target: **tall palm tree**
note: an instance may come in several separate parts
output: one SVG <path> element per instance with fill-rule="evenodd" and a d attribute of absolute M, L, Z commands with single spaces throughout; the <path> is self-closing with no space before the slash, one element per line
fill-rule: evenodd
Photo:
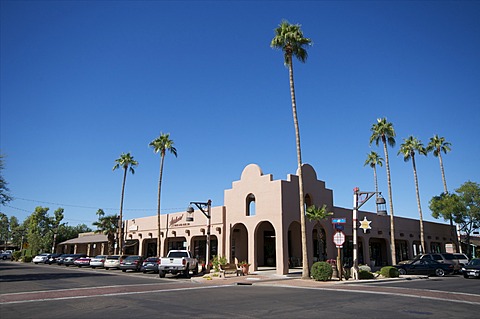
<path fill-rule="evenodd" d="M 398 152 L 398 155 L 402 154 L 405 162 L 412 160 L 414 178 L 418 210 L 419 214 L 420 227 L 421 245 L 422 253 L 426 253 L 424 235 L 423 218 L 421 205 L 419 192 L 418 179 L 415 158 L 415 154 L 417 153 L 420 155 L 427 155 L 426 149 L 421 141 L 413 136 L 410 136 L 406 139 L 404 139 L 404 143 L 402 143 Z"/>
<path fill-rule="evenodd" d="M 444 194 L 448 194 L 448 190 L 445 176 L 443 163 L 442 152 L 446 154 L 451 151 L 451 143 L 447 142 L 444 137 L 439 137 L 438 135 L 434 135 L 430 140 L 427 146 L 427 152 L 432 152 L 434 156 L 439 158 L 439 161 L 442 178 L 444 190 Z M 453 224 L 453 218 L 451 215 L 449 219 L 450 220 L 450 224 L 452 232 L 452 237 L 456 239 L 457 252 L 460 252 L 458 238 L 456 234 L 456 230 Z"/>
<path fill-rule="evenodd" d="M 290 92 L 294 124 L 295 128 L 297 156 L 299 177 L 299 189 L 300 211 L 301 232 L 302 240 L 302 279 L 309 279 L 309 269 L 307 243 L 306 231 L 305 210 L 303 188 L 303 184 L 302 163 L 301 152 L 300 135 L 297 115 L 295 94 L 293 68 L 293 57 L 297 58 L 300 62 L 305 63 L 308 56 L 306 47 L 311 45 L 311 39 L 304 37 L 300 24 L 293 25 L 285 20 L 275 29 L 275 35 L 271 42 L 270 46 L 275 49 L 281 49 L 284 53 L 284 64 L 288 67 L 289 71 Z"/>
<path fill-rule="evenodd" d="M 391 245 L 391 254 L 392 264 L 395 265 L 396 263 L 395 235 L 394 226 L 394 215 L 392 194 L 391 185 L 391 179 L 389 161 L 387 145 L 394 147 L 396 142 L 395 139 L 396 134 L 392 123 L 388 122 L 386 118 L 377 119 L 377 123 L 373 124 L 371 128 L 372 134 L 370 138 L 370 143 L 371 145 L 374 141 L 378 147 L 380 140 L 383 144 L 387 176 L 389 198 L 390 210 L 390 219 Z"/>
<path fill-rule="evenodd" d="M 371 151 L 368 155 L 367 153 L 367 158 L 364 164 L 364 166 L 370 165 L 369 166 L 373 169 L 374 175 L 374 182 L 375 186 L 376 198 L 378 198 L 378 184 L 376 168 L 377 165 L 381 167 L 383 166 L 383 158 L 379 156 L 379 154 L 373 151 Z M 377 209 L 377 215 L 378 213 L 378 205 L 376 205 Z"/>
<path fill-rule="evenodd" d="M 119 217 L 119 236 L 118 234 L 119 241 L 118 245 L 119 249 L 119 253 L 123 253 L 124 244 L 123 233 L 123 209 L 124 193 L 127 174 L 128 169 L 133 175 L 135 172 L 134 168 L 139 164 L 133 157 L 130 153 L 122 153 L 120 157 L 114 161 L 116 164 L 114 165 L 113 170 L 120 169 L 118 168 L 123 168 L 124 172 L 122 185 L 121 198 Z"/>
<path fill-rule="evenodd" d="M 432 152 L 434 156 L 439 158 L 440 167 L 444 189 L 444 193 L 447 194 L 448 192 L 446 180 L 444 170 L 443 161 L 441 153 L 443 152 L 445 154 L 451 150 L 450 145 L 451 147 L 451 143 L 447 142 L 446 142 L 444 137 L 439 137 L 438 135 L 434 135 L 430 140 L 426 148 L 427 152 Z"/>
<path fill-rule="evenodd" d="M 166 134 L 160 133 L 160 136 L 153 140 L 148 146 L 152 147 L 155 153 L 160 153 L 160 169 L 158 185 L 158 191 L 157 214 L 157 225 L 158 229 L 157 246 L 157 256 L 161 257 L 161 217 L 160 213 L 161 191 L 161 185 L 162 181 L 164 160 L 166 152 L 167 151 L 171 152 L 177 158 L 177 151 L 172 140 L 169 139 L 169 133 Z"/>
<path fill-rule="evenodd" d="M 100 209 L 95 213 L 98 217 L 98 221 L 91 223 L 98 229 L 93 232 L 105 234 L 107 236 L 108 246 L 108 254 L 113 256 L 114 250 L 115 234 L 117 233 L 118 223 L 118 215 L 111 215 L 105 216 L 104 210 Z"/>
<path fill-rule="evenodd" d="M 328 212 L 327 206 L 325 203 L 322 207 L 318 207 L 314 205 L 307 207 L 306 212 L 306 217 L 311 221 L 315 221 L 322 228 L 320 221 L 327 219 L 334 214 L 333 212 L 329 211 Z M 321 231 L 317 231 L 318 249 L 318 254 L 320 257 L 320 252 L 321 248 L 325 253 L 326 249 L 326 245 L 324 233 Z"/>

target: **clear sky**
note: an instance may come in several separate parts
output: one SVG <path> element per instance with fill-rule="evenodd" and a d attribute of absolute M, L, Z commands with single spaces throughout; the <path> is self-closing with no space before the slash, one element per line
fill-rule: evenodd
<path fill-rule="evenodd" d="M 21 222 L 39 206 L 49 207 L 51 216 L 56 208 L 63 207 L 68 225 L 84 223 L 91 227 L 98 207 L 110 214 L 118 212 L 123 171 L 111 171 L 121 152 L 130 152 L 139 163 L 135 174 L 127 177 L 123 217 L 132 218 L 155 215 L 160 157 L 147 145 L 162 132 L 169 133 L 178 151 L 178 159 L 167 153 L 162 190 L 162 213 L 184 211 L 191 201 L 212 201 L 214 206 L 223 205 L 223 192 L 239 179 L 245 166 L 254 162 L 275 179 L 285 179 L 296 172 L 297 163 L 287 68 L 283 64 L 283 54 L 269 47 L 276 26 L 284 19 L 301 24 L 305 35 L 314 41 L 306 64 L 294 63 L 298 113 L 304 162 L 311 164 L 333 192 L 335 206 L 352 208 L 353 187 L 374 191 L 373 170 L 363 165 L 367 154 L 373 149 L 383 157 L 383 148 L 369 145 L 370 129 L 379 117 L 387 117 L 397 132 L 397 147 L 389 149 L 395 216 L 418 218 L 412 164 L 397 155 L 400 144 L 411 134 L 426 144 L 434 134 L 444 136 L 452 145 L 452 151 L 443 157 L 448 187 L 452 191 L 468 180 L 480 183 L 480 1 L 9 1 L 1 0 L 0 152 L 6 156 L 3 174 L 15 199 L 0 210 L 9 216 L 17 216 Z M 430 198 L 443 192 L 438 159 L 431 155 L 416 158 L 424 220 L 433 220 L 427 204 Z M 386 174 L 385 167 L 378 169 L 380 189 L 388 199 Z M 374 211 L 372 201 L 361 208 Z"/>

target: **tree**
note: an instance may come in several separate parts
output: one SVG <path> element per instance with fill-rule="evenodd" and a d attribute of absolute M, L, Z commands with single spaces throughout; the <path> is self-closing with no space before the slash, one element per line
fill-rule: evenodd
<path fill-rule="evenodd" d="M 434 135 L 430 140 L 427 146 L 427 152 L 432 152 L 435 157 L 438 157 L 441 173 L 444 190 L 444 193 L 447 194 L 448 192 L 443 162 L 442 153 L 446 154 L 451 151 L 451 143 L 447 142 L 444 137 L 439 137 L 438 135 Z M 453 223 L 453 219 L 451 217 L 449 221 L 451 226 L 452 236 L 454 237 L 458 253 L 460 250 L 460 244 L 456 235 L 456 230 Z"/>
<path fill-rule="evenodd" d="M 378 184 L 376 168 L 377 165 L 381 167 L 383 166 L 383 161 L 384 159 L 378 155 L 378 153 L 371 151 L 368 155 L 367 153 L 367 158 L 365 161 L 364 166 L 369 166 L 373 169 L 374 175 L 374 181 L 376 196 L 377 199 L 379 194 L 378 189 Z M 378 205 L 376 205 L 377 209 L 377 215 L 378 213 Z"/>
<path fill-rule="evenodd" d="M 9 194 L 9 189 L 7 186 L 8 184 L 3 177 L 2 172 L 4 168 L 4 160 L 3 162 L 4 155 L 0 154 L 0 203 L 1 205 L 5 205 L 12 200 L 12 198 Z"/>
<path fill-rule="evenodd" d="M 451 150 L 450 145 L 451 147 L 451 143 L 447 142 L 446 142 L 444 137 L 439 137 L 438 135 L 434 135 L 430 140 L 426 148 L 427 152 L 432 152 L 434 156 L 439 158 L 440 167 L 444 189 L 444 193 L 448 193 L 447 185 L 444 170 L 443 161 L 441 153 L 443 152 L 445 154 Z"/>
<path fill-rule="evenodd" d="M 327 205 L 325 204 L 321 207 L 317 207 L 314 205 L 309 206 L 306 211 L 306 217 L 311 221 L 319 222 L 328 218 L 328 217 L 333 215 L 333 212 L 327 210 Z M 319 243 L 319 252 L 320 250 L 320 243 L 322 243 L 322 246 L 325 252 L 326 246 L 326 244 L 325 239 L 319 230 L 317 233 L 318 238 L 317 239 Z"/>
<path fill-rule="evenodd" d="M 370 143 L 371 145 L 374 141 L 378 147 L 380 140 L 383 144 L 385 158 L 387 177 L 389 198 L 390 210 L 390 221 L 391 243 L 391 252 L 392 264 L 396 264 L 395 234 L 394 227 L 394 215 L 392 194 L 391 185 L 391 179 L 387 144 L 392 147 L 395 147 L 395 138 L 396 134 L 392 123 L 387 122 L 387 118 L 377 119 L 377 123 L 373 124 L 371 128 L 372 134 L 370 138 Z"/>
<path fill-rule="evenodd" d="M 410 136 L 406 139 L 404 139 L 404 143 L 402 143 L 399 150 L 398 155 L 402 154 L 405 162 L 409 161 L 411 158 L 413 169 L 414 179 L 416 194 L 417 204 L 419 215 L 420 228 L 421 244 L 422 253 L 426 253 L 424 234 L 423 216 L 422 211 L 419 191 L 418 180 L 415 158 L 415 154 L 417 153 L 420 155 L 427 155 L 427 152 L 422 142 L 413 136 Z"/>
<path fill-rule="evenodd" d="M 50 251 L 53 253 L 55 252 L 57 235 L 58 235 L 58 229 L 62 220 L 63 220 L 64 216 L 64 210 L 63 208 L 59 208 L 54 212 L 54 216 L 53 219 L 52 217 L 50 222 L 52 226 L 53 236 L 52 250 Z"/>
<path fill-rule="evenodd" d="M 43 252 L 49 252 L 52 246 L 51 243 L 52 238 L 49 234 L 50 230 L 50 219 L 48 213 L 49 208 L 45 207 L 37 206 L 35 210 L 25 221 L 27 232 L 27 241 L 31 250 L 33 255 Z"/>
<path fill-rule="evenodd" d="M 114 255 L 115 237 L 116 232 L 117 234 L 118 222 L 118 215 L 108 215 L 107 217 L 102 209 L 98 209 L 96 213 L 98 217 L 98 221 L 94 222 L 93 225 L 98 228 L 93 232 L 97 233 L 101 233 L 107 235 L 108 247 L 108 255 Z"/>
<path fill-rule="evenodd" d="M 472 256 L 471 252 L 470 239 L 472 232 L 480 227 L 480 185 L 475 182 L 468 181 L 463 184 L 456 190 L 456 194 L 444 193 L 434 197 L 430 200 L 429 207 L 434 218 L 438 218 L 442 217 L 446 220 L 453 219 L 460 227 L 460 231 L 464 233 L 467 241 L 467 253 L 470 257 Z"/>
<path fill-rule="evenodd" d="M 297 112 L 294 83 L 293 62 L 293 57 L 297 58 L 300 62 L 305 63 L 307 59 L 308 55 L 306 47 L 311 45 L 311 39 L 304 37 L 300 24 L 293 25 L 285 20 L 275 29 L 275 35 L 270 44 L 272 48 L 281 49 L 284 53 L 284 64 L 288 67 L 289 73 L 290 91 L 292 108 L 295 131 L 296 138 L 296 142 L 299 182 L 300 217 L 302 242 L 302 279 L 309 279 L 309 267 L 307 245 L 304 196 L 303 191 L 303 184 L 302 163 L 301 150 L 300 135 Z"/>
<path fill-rule="evenodd" d="M 124 195 L 127 173 L 128 169 L 133 175 L 135 172 L 134 168 L 139 164 L 133 157 L 130 153 L 122 153 L 120 157 L 114 161 L 116 164 L 114 165 L 113 170 L 120 169 L 118 168 L 123 168 L 124 172 L 122 185 L 121 198 L 119 216 L 119 236 L 118 234 L 119 242 L 119 253 L 123 253 L 124 246 L 123 229 L 123 207 Z"/>
<path fill-rule="evenodd" d="M 5 214 L 0 212 L 0 241 L 4 240 L 3 241 L 4 245 L 4 249 L 7 250 L 7 246 L 9 238 L 9 226 L 10 228 L 8 216 Z"/>
<path fill-rule="evenodd" d="M 160 136 L 153 140 L 148 146 L 152 147 L 155 153 L 160 153 L 160 169 L 158 185 L 158 190 L 157 213 L 157 226 L 158 230 L 157 247 L 157 256 L 161 257 L 161 212 L 160 208 L 161 198 L 161 188 L 164 162 L 166 151 L 168 151 L 177 157 L 177 151 L 172 140 L 169 139 L 169 133 L 166 134 L 160 133 Z"/>

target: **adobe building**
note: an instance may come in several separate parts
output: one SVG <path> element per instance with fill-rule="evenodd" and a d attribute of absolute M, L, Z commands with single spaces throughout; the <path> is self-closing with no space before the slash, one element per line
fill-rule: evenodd
<path fill-rule="evenodd" d="M 250 164 L 244 168 L 240 180 L 233 182 L 231 188 L 224 191 L 224 205 L 211 207 L 210 230 L 211 237 L 210 256 L 218 255 L 225 256 L 231 263 L 235 258 L 249 262 L 253 271 L 263 266 L 276 267 L 276 274 L 288 274 L 289 268 L 301 266 L 302 260 L 298 179 L 298 175 L 288 175 L 286 180 L 274 180 L 272 174 L 264 174 L 258 165 Z M 161 238 L 162 256 L 172 249 L 188 249 L 204 263 L 206 252 L 206 247 L 209 219 L 199 210 L 195 210 L 192 222 L 187 211 L 161 215 Z M 381 266 L 391 264 L 390 248 L 390 216 L 381 216 L 371 212 L 359 211 L 358 219 L 371 221 L 369 230 L 358 229 L 358 253 L 359 263 L 374 266 Z M 318 180 L 316 173 L 312 166 L 304 163 L 303 167 L 305 203 L 307 207 L 313 205 L 320 207 L 326 204 L 329 211 L 334 212 L 333 218 L 342 218 L 346 220 L 344 232 L 346 239 L 342 249 L 342 263 L 351 264 L 353 254 L 352 225 L 352 209 L 334 206 L 332 189 L 327 189 L 324 181 Z M 125 253 L 152 256 L 156 255 L 157 235 L 157 215 L 124 221 L 126 245 Z M 317 222 L 306 220 L 308 254 L 310 263 L 317 261 L 337 258 L 337 248 L 333 241 L 333 236 L 336 232 L 330 219 Z M 418 220 L 399 217 L 395 217 L 396 260 L 400 261 L 412 258 L 420 252 L 420 228 Z M 427 252 L 443 252 L 454 244 L 455 235 L 449 225 L 424 221 L 425 244 Z"/>

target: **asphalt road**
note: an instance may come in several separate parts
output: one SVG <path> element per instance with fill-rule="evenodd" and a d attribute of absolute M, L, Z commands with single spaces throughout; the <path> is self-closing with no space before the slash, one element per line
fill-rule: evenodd
<path fill-rule="evenodd" d="M 226 285 L 213 283 L 203 284 L 181 277 L 161 279 L 156 274 L 124 273 L 114 270 L 69 268 L 53 265 L 40 265 L 0 262 L 0 315 L 1 319 L 18 318 L 130 318 L 154 317 L 177 318 L 374 318 L 471 318 L 480 314 L 480 280 L 468 279 L 458 276 L 420 280 L 346 284 L 315 284 L 300 286 L 293 280 L 256 282 L 252 285 Z"/>

